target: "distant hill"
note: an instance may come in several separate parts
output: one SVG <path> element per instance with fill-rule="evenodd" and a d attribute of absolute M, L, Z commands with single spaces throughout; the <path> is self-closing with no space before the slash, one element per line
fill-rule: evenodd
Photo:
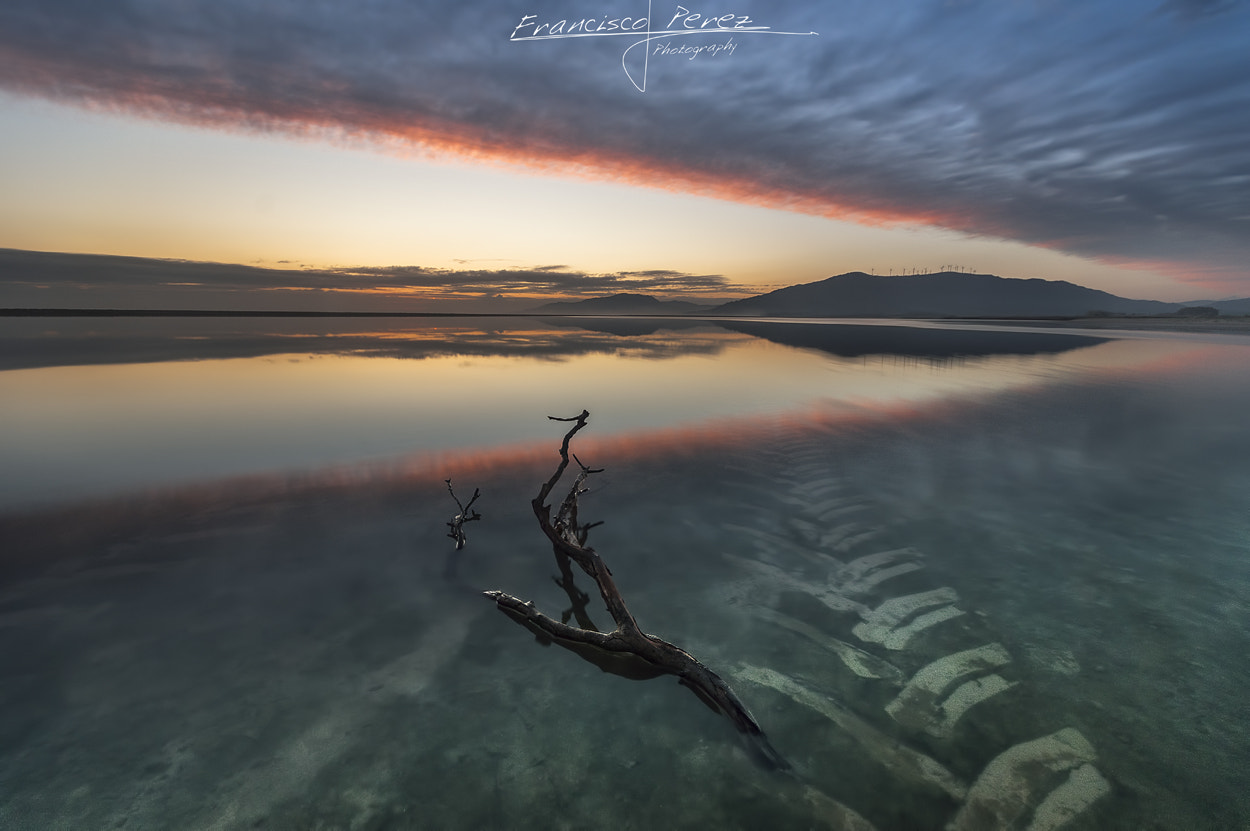
<path fill-rule="evenodd" d="M 1000 318 L 1079 317 L 1095 311 L 1115 315 L 1169 315 L 1184 307 L 1213 307 L 1223 316 L 1250 315 L 1250 298 L 1193 301 L 1182 304 L 1129 299 L 1062 281 L 1009 279 L 992 275 L 955 272 L 902 276 L 884 276 L 853 272 L 720 305 L 660 300 L 650 295 L 623 293 L 583 300 L 549 303 L 523 312 L 529 301 L 509 297 L 427 303 L 412 298 L 347 291 L 366 279 L 332 269 L 278 269 L 244 265 L 103 255 L 44 252 L 0 248 L 0 315 L 47 313 L 97 314 L 122 312 L 161 315 L 211 312 L 218 315 L 279 314 L 511 313 L 579 316 L 725 316 L 935 318 Z M 378 285 L 405 285 L 404 267 L 375 269 Z"/>
<path fill-rule="evenodd" d="M 1180 304 L 1184 307 L 1211 307 L 1217 309 L 1221 315 L 1250 315 L 1250 298 L 1241 298 L 1243 299 L 1210 300 L 1193 301 Z"/>
<path fill-rule="evenodd" d="M 675 332 L 703 328 L 716 328 L 720 322 L 711 321 L 697 315 L 683 317 L 623 315 L 619 316 L 603 315 L 586 316 L 578 315 L 544 316 L 540 318 L 548 325 L 562 329 L 600 332 L 622 337 L 636 337 L 652 335 L 662 331 Z"/>
<path fill-rule="evenodd" d="M 711 310 L 714 306 L 697 304 L 684 301 L 662 301 L 648 295 L 625 293 L 619 293 L 608 296 L 591 298 L 579 301 L 566 301 L 549 303 L 531 310 L 531 313 L 544 314 L 640 315 L 680 315 Z"/>
<path fill-rule="evenodd" d="M 730 302 L 711 310 L 710 314 L 732 316 L 921 318 L 925 317 L 1071 317 L 1099 311 L 1117 314 L 1167 314 L 1179 308 L 1181 304 L 1144 300 L 1132 300 L 1066 282 L 1037 279 L 1011 279 L 985 274 L 950 272 L 920 275 L 886 276 L 852 272 L 813 283 L 792 286 L 754 297 Z"/>

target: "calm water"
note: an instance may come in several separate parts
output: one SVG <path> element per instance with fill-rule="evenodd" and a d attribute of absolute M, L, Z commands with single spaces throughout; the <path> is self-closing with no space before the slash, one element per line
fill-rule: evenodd
<path fill-rule="evenodd" d="M 1244 703 L 1250 678 L 1250 340 L 917 325 L 491 318 L 424 321 L 0 320 L 0 828 L 535 828 L 1221 829 L 1250 827 L 1250 733 Z M 641 683 L 606 674 L 559 647 L 542 647 L 479 593 L 500 588 L 557 617 L 570 603 L 527 503 L 554 467 L 562 426 L 545 419 L 585 409 L 593 415 L 573 450 L 603 472 L 582 500 L 582 518 L 605 521 L 591 534 L 642 628 L 689 650 L 733 685 L 794 771 L 773 773 L 753 763 L 730 725 L 667 676 Z M 462 553 L 444 536 L 455 507 L 442 481 L 451 476 L 459 493 L 484 492 Z M 600 629 L 611 622 L 596 600 L 588 610 Z"/>

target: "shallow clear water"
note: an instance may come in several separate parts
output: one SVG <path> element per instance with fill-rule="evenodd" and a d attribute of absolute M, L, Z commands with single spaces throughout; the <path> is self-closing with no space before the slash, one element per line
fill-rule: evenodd
<path fill-rule="evenodd" d="M 1250 823 L 1250 735 L 1243 704 L 1250 673 L 1250 430 L 1250 342 L 1231 338 L 1131 338 L 924 326 L 737 323 L 731 328 L 636 321 L 242 321 L 4 321 L 0 382 L 0 674 L 0 828 L 856 828 L 1136 828 L 1236 828 Z M 556 616 L 570 605 L 528 503 L 554 467 L 562 427 L 546 418 L 592 411 L 573 448 L 586 463 L 606 468 L 582 500 L 583 519 L 604 520 L 590 535 L 642 627 L 690 651 L 731 684 L 794 770 L 783 775 L 755 765 L 731 726 L 667 676 L 641 683 L 609 675 L 556 646 L 544 648 L 479 593 L 500 588 Z M 459 493 L 484 492 L 462 553 L 444 535 L 455 507 L 442 481 L 451 476 Z M 610 621 L 596 601 L 589 612 L 601 629 Z"/>

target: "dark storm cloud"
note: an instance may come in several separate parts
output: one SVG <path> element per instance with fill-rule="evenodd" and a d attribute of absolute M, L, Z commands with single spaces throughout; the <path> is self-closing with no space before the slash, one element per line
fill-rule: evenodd
<path fill-rule="evenodd" d="M 1160 263 L 1181 277 L 1244 275 L 1250 233 L 1250 8 L 1227 0 L 1174 0 L 1152 5 L 1047 0 L 881 3 L 742 2 L 723 9 L 685 3 L 693 11 L 736 12 L 777 30 L 820 32 L 818 38 L 735 34 L 736 51 L 713 58 L 652 57 L 644 94 L 634 89 L 620 67 L 625 38 L 512 43 L 507 38 L 525 13 L 547 20 L 645 13 L 638 0 L 493 0 L 471 3 L 158 2 L 10 0 L 0 10 L 0 83 L 13 90 L 215 126 L 369 137 L 863 221 L 915 221 L 1114 261 Z M 666 26 L 676 4 L 654 3 L 653 23 Z M 698 35 L 682 43 L 721 42 L 731 35 Z"/>

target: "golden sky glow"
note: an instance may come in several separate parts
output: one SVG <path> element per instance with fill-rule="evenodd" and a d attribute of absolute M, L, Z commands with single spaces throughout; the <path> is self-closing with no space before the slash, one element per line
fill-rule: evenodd
<path fill-rule="evenodd" d="M 1250 296 L 1250 208 L 1244 135 L 1250 6 L 1183 0 L 1145 6 L 1082 3 L 985 5 L 916 0 L 900 6 L 746 1 L 735 11 L 759 23 L 750 33 L 691 32 L 689 40 L 709 47 L 733 36 L 743 41 L 717 57 L 667 53 L 656 21 L 681 19 L 683 12 L 661 3 L 637 35 L 512 40 L 522 13 L 552 21 L 583 8 L 585 0 L 553 0 L 521 13 L 512 1 L 292 5 L 266 0 L 56 4 L 12 0 L 0 6 L 0 223 L 0 246 L 23 250 L 327 268 L 356 294 L 385 269 L 426 269 L 404 298 L 389 290 L 377 304 L 410 309 L 462 287 L 462 300 L 503 304 L 513 292 L 584 295 L 630 290 L 707 299 L 820 280 L 849 270 L 893 274 L 951 270 L 1064 280 L 1126 297 L 1190 302 Z M 277 275 L 254 273 L 226 299 L 253 308 L 272 303 Z M 76 300 L 117 302 L 121 282 L 87 280 Z M 159 298 L 135 284 L 126 308 L 183 300 L 163 287 Z M 430 271 L 496 272 L 494 282 L 451 272 L 436 286 Z M 21 288 L 5 302 L 50 301 Z M 78 259 L 77 271 L 108 270 L 110 263 Z M 565 267 L 560 279 L 524 277 Z"/>
<path fill-rule="evenodd" d="M 230 133 L 85 111 L 0 94 L 6 125 L 0 141 L 5 188 L 0 195 L 0 247 L 258 264 L 273 267 L 418 265 L 437 268 L 530 268 L 556 264 L 590 272 L 666 269 L 696 274 L 720 274 L 745 290 L 770 289 L 850 271 L 933 269 L 950 264 L 1003 276 L 1063 279 L 1127 296 L 1187 300 L 1196 289 L 1173 283 L 1161 274 L 1117 268 L 1045 249 L 918 226 L 874 226 L 645 187 L 539 174 L 521 168 L 396 154 L 363 142 L 352 145 L 253 133 Z"/>

